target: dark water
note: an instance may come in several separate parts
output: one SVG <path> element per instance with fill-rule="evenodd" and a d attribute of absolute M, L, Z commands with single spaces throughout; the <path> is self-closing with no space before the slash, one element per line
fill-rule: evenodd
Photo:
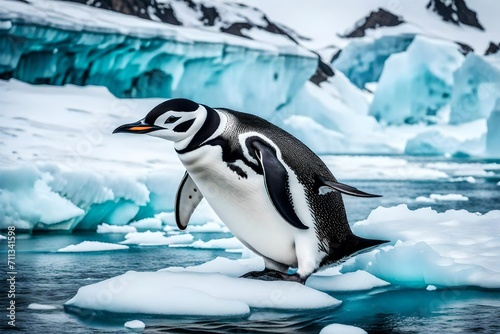
<path fill-rule="evenodd" d="M 217 250 L 188 249 L 163 247 L 135 247 L 122 251 L 75 254 L 69 253 L 55 253 L 57 249 L 86 240 L 117 242 L 124 240 L 122 234 L 109 234 L 82 233 L 62 235 L 19 235 L 16 244 L 16 329 L 7 325 L 6 240 L 0 241 L 0 253 L 2 273 L 0 285 L 0 326 L 2 332 L 53 333 L 131 333 L 122 325 L 126 321 L 138 318 L 146 323 L 145 333 L 198 333 L 202 332 L 219 333 L 317 333 L 328 324 L 339 323 L 358 326 L 372 333 L 500 333 L 500 291 L 473 289 L 448 289 L 432 291 L 401 289 L 397 287 L 357 293 L 332 293 L 334 297 L 343 301 L 341 306 L 334 309 L 312 312 L 283 313 L 267 311 L 256 311 L 247 319 L 231 320 L 164 318 L 149 318 L 140 316 L 99 318 L 73 315 L 65 312 L 62 305 L 75 295 L 79 287 L 122 274 L 128 270 L 153 271 L 171 266 L 188 266 L 200 264 L 220 256 L 236 259 L 241 255 Z M 369 192 L 382 193 L 385 197 L 378 199 L 361 199 L 346 197 L 346 205 L 351 223 L 366 218 L 370 211 L 380 205 L 389 206 L 406 203 L 413 209 L 429 205 L 428 203 L 417 203 L 413 200 L 418 196 L 427 196 L 431 193 L 459 193 L 470 197 L 468 202 L 438 202 L 430 205 L 440 212 L 452 208 L 484 213 L 494 209 L 500 209 L 500 187 L 495 185 L 500 179 L 497 175 L 481 178 L 475 183 L 439 181 L 375 181 L 349 182 L 355 186 Z M 57 305 L 57 310 L 43 311 L 26 309 L 30 303 Z M 197 238 L 205 239 L 227 237 L 227 234 L 192 234 Z"/>

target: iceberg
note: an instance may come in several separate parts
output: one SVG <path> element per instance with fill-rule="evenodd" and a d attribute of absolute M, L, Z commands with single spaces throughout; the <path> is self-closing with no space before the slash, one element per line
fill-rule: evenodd
<path fill-rule="evenodd" d="M 391 124 L 410 124 L 424 121 L 434 123 L 441 120 L 445 120 L 446 116 L 442 114 L 442 109 L 450 102 L 453 86 L 453 74 L 463 63 L 464 57 L 459 51 L 455 43 L 443 41 L 421 36 L 416 36 L 405 52 L 397 53 L 390 56 L 385 63 L 370 109 L 370 114 L 374 116 L 379 120 Z"/>
<path fill-rule="evenodd" d="M 473 53 L 469 53 L 466 57 L 461 67 L 453 74 L 454 80 L 451 103 L 450 124 L 457 124 L 472 121 L 478 119 L 488 118 L 490 114 L 494 109 L 496 101 L 500 98 L 500 56 L 483 56 Z"/>
<path fill-rule="evenodd" d="M 500 157 L 500 130 L 499 132 L 500 126 L 500 98 L 498 98 L 496 102 L 495 108 L 489 116 L 487 123 L 488 131 L 486 137 L 486 156 L 490 157 L 494 157 L 496 158 Z"/>
<path fill-rule="evenodd" d="M 333 67 L 344 73 L 349 80 L 358 87 L 363 89 L 367 83 L 378 82 L 382 73 L 386 60 L 393 54 L 404 52 L 412 42 L 415 36 L 414 34 L 403 34 L 391 36 L 383 36 L 379 38 L 375 38 L 366 37 L 354 39 L 336 55 L 332 61 Z"/>

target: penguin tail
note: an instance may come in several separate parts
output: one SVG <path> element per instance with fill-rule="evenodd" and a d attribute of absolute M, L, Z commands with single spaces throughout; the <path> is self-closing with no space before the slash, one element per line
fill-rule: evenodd
<path fill-rule="evenodd" d="M 371 251 L 378 246 L 385 243 L 390 242 L 386 240 L 366 239 L 362 238 L 352 234 L 348 239 L 347 244 L 348 242 L 349 249 L 352 253 L 347 256 L 352 256 Z"/>
<path fill-rule="evenodd" d="M 385 240 L 367 239 L 359 237 L 351 233 L 339 246 L 335 248 L 329 256 L 327 260 L 328 263 L 333 263 L 342 262 L 353 256 L 370 251 L 382 244 L 389 242 Z"/>

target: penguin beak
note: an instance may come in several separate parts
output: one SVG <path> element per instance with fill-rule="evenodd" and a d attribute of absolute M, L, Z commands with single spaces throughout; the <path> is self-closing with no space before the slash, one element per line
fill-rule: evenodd
<path fill-rule="evenodd" d="M 143 134 L 158 130 L 163 128 L 154 125 L 150 125 L 145 123 L 143 119 L 133 123 L 125 124 L 120 126 L 113 131 L 113 135 L 115 133 L 130 133 Z"/>

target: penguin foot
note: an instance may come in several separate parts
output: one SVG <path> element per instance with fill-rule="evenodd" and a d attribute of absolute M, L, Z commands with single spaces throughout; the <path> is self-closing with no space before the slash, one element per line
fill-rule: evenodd
<path fill-rule="evenodd" d="M 275 270 L 266 269 L 262 271 L 255 271 L 249 272 L 239 277 L 244 278 L 261 280 L 266 281 L 287 281 L 296 282 L 301 284 L 305 284 L 305 279 L 303 279 L 297 274 L 288 274 L 280 272 Z"/>

